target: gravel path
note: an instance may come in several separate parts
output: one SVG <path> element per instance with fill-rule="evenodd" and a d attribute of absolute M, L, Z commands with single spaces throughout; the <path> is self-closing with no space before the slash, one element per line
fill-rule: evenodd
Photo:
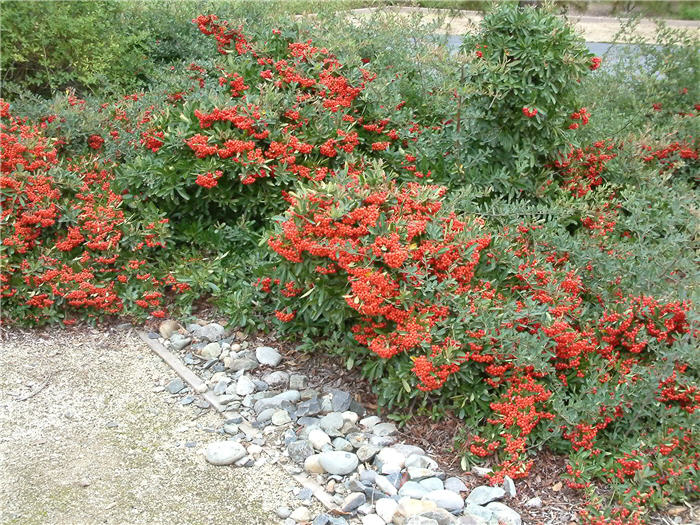
<path fill-rule="evenodd" d="M 239 524 L 244 525 L 276 523 L 274 510 L 281 505 L 298 506 L 289 490 L 296 484 L 280 467 L 268 464 L 258 468 L 215 467 L 206 463 L 202 452 L 207 443 L 221 438 L 213 431 L 221 427 L 221 417 L 212 410 L 202 413 L 190 406 L 182 406 L 160 387 L 175 376 L 129 329 L 112 329 L 99 331 L 91 329 L 23 332 L 14 330 L 3 337 L 0 355 L 0 524 L 91 524 L 96 523 Z"/>

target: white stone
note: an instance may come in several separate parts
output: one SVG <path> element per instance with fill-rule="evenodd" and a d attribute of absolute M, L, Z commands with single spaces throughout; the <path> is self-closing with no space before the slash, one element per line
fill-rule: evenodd
<path fill-rule="evenodd" d="M 536 497 L 529 499 L 525 504 L 524 503 L 525 507 L 534 508 L 541 508 L 542 506 L 542 501 L 540 497 Z"/>
<path fill-rule="evenodd" d="M 395 496 L 398 492 L 395 486 L 390 482 L 388 478 L 378 475 L 375 479 L 375 483 L 380 490 L 386 494 L 390 496 Z"/>
<path fill-rule="evenodd" d="M 466 492 L 468 489 L 466 485 L 459 478 L 455 477 L 451 477 L 445 480 L 444 485 L 445 489 L 450 490 L 457 493 L 462 492 Z"/>
<path fill-rule="evenodd" d="M 511 498 L 515 498 L 517 494 L 515 485 L 513 479 L 505 475 L 502 487 L 504 489 L 506 497 Z"/>
<path fill-rule="evenodd" d="M 436 490 L 427 494 L 425 498 L 436 503 L 437 506 L 451 512 L 457 512 L 462 510 L 464 506 L 464 501 L 459 494 L 456 493 L 449 490 Z"/>
<path fill-rule="evenodd" d="M 438 507 L 433 501 L 427 500 L 419 500 L 407 497 L 404 497 L 399 500 L 397 512 L 403 516 L 408 517 L 430 511 Z"/>
<path fill-rule="evenodd" d="M 255 385 L 253 381 L 246 375 L 242 375 L 238 380 L 236 386 L 236 394 L 240 396 L 245 396 L 251 394 L 255 391 Z"/>
<path fill-rule="evenodd" d="M 383 519 L 376 514 L 367 514 L 361 518 L 362 525 L 384 525 L 387 523 Z"/>
<path fill-rule="evenodd" d="M 486 509 L 491 511 L 501 525 L 522 525 L 522 519 L 518 513 L 504 504 L 499 502 L 493 502 L 486 505 Z"/>
<path fill-rule="evenodd" d="M 379 467 L 380 473 L 385 474 L 401 471 L 405 464 L 405 456 L 400 452 L 392 448 L 384 448 L 375 456 L 374 463 Z"/>
<path fill-rule="evenodd" d="M 202 358 L 209 359 L 218 359 L 221 353 L 221 348 L 219 343 L 213 342 L 208 344 L 203 348 L 201 349 L 200 354 Z"/>
<path fill-rule="evenodd" d="M 271 420 L 272 424 L 276 426 L 281 426 L 291 422 L 291 418 L 288 412 L 284 409 L 280 409 L 275 411 L 272 415 Z"/>
<path fill-rule="evenodd" d="M 467 498 L 467 502 L 477 505 L 484 505 L 495 500 L 501 499 L 505 495 L 505 491 L 499 487 L 492 487 L 483 485 L 477 487 L 471 491 Z"/>
<path fill-rule="evenodd" d="M 310 512 L 308 508 L 302 506 L 297 508 L 291 513 L 290 517 L 297 522 L 307 522 L 311 520 L 311 516 Z"/>
<path fill-rule="evenodd" d="M 341 414 L 344 421 L 348 421 L 353 424 L 357 423 L 359 418 L 358 414 L 352 411 L 346 411 Z"/>
<path fill-rule="evenodd" d="M 334 451 L 329 451 L 320 453 L 320 462 L 327 473 L 339 475 L 345 475 L 354 471 L 357 467 L 359 463 L 358 459 L 356 455 L 348 452 Z"/>
<path fill-rule="evenodd" d="M 323 430 L 316 428 L 313 429 L 308 432 L 308 439 L 316 450 L 322 450 L 323 446 L 331 443 L 331 439 Z"/>
<path fill-rule="evenodd" d="M 282 358 L 278 351 L 272 347 L 263 346 L 256 348 L 256 357 L 259 363 L 265 365 L 273 366 L 277 366 L 280 362 Z"/>
<path fill-rule="evenodd" d="M 315 454 L 308 457 L 304 460 L 304 470 L 309 473 L 322 474 L 326 472 L 320 462 L 319 454 Z"/>
<path fill-rule="evenodd" d="M 388 498 L 382 498 L 375 501 L 375 509 L 377 514 L 387 523 L 391 523 L 396 513 L 398 508 L 398 504 L 395 500 Z"/>
<path fill-rule="evenodd" d="M 381 422 L 381 420 L 378 416 L 374 415 L 373 416 L 369 416 L 364 418 L 359 422 L 361 426 L 366 427 L 364 428 L 370 429 Z"/>
<path fill-rule="evenodd" d="M 239 443 L 232 441 L 217 441 L 209 444 L 206 449 L 206 460 L 211 464 L 220 466 L 232 464 L 246 456 L 246 449 Z"/>

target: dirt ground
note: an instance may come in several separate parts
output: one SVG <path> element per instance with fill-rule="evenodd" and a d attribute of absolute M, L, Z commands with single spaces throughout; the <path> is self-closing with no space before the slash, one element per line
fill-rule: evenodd
<path fill-rule="evenodd" d="M 440 16 L 445 16 L 443 27 L 446 34 L 455 35 L 462 35 L 473 30 L 482 19 L 482 15 L 475 11 L 461 11 L 433 10 L 424 8 L 396 7 L 397 8 L 382 8 L 393 11 L 403 16 L 410 16 L 417 13 L 422 13 L 426 22 L 431 22 Z M 620 29 L 620 23 L 618 19 L 610 17 L 586 16 L 570 16 L 569 18 L 588 42 L 601 42 L 605 43 L 612 42 L 614 37 Z M 653 42 L 655 33 L 655 23 L 651 20 L 646 19 L 641 21 L 638 30 L 640 35 L 648 42 Z M 666 20 L 665 22 L 671 27 L 681 27 L 691 30 L 700 36 L 700 21 Z M 353 14 L 358 17 L 367 16 L 378 8 L 354 9 Z"/>
<path fill-rule="evenodd" d="M 244 525 L 277 523 L 274 510 L 282 505 L 299 506 L 290 490 L 297 485 L 279 466 L 269 465 L 251 468 L 217 467 L 205 463 L 203 451 L 207 443 L 220 438 L 214 431 L 222 426 L 221 416 L 212 410 L 205 412 L 177 403 L 169 393 L 157 390 L 176 375 L 128 328 L 86 329 L 37 332 L 12 330 L 0 340 L 0 518 L 2 525 L 61 524 L 219 524 Z"/>

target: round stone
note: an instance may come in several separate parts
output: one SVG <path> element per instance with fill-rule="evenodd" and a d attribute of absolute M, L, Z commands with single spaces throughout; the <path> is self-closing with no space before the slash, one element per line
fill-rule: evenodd
<path fill-rule="evenodd" d="M 443 490 L 444 486 L 443 481 L 436 477 L 430 477 L 420 481 L 419 484 L 424 487 L 430 491 L 434 491 Z"/>
<path fill-rule="evenodd" d="M 229 465 L 234 463 L 245 456 L 246 456 L 246 449 L 239 443 L 232 441 L 219 441 L 208 444 L 206 451 L 206 459 L 210 464 L 217 465 Z"/>
<path fill-rule="evenodd" d="M 388 498 L 383 498 L 375 501 L 375 508 L 377 515 L 387 523 L 391 523 L 398 508 L 398 504 L 395 500 Z"/>
<path fill-rule="evenodd" d="M 452 491 L 457 493 L 464 492 L 468 490 L 465 484 L 458 478 L 454 477 L 450 477 L 445 480 L 444 484 L 444 488 Z"/>
<path fill-rule="evenodd" d="M 385 525 L 385 520 L 376 514 L 368 514 L 363 516 L 361 520 L 362 525 Z"/>
<path fill-rule="evenodd" d="M 297 522 L 307 522 L 311 520 L 311 515 L 309 509 L 305 507 L 299 507 L 290 514 L 290 518 L 294 519 Z"/>
<path fill-rule="evenodd" d="M 464 506 L 464 501 L 459 494 L 448 490 L 435 490 L 426 495 L 427 499 L 434 502 L 439 507 L 451 512 L 457 512 L 462 510 Z"/>
<path fill-rule="evenodd" d="M 402 497 L 406 497 L 420 499 L 428 494 L 429 490 L 421 485 L 417 482 L 413 481 L 406 481 L 401 487 L 398 493 Z"/>
<path fill-rule="evenodd" d="M 270 347 L 265 346 L 256 348 L 256 358 L 259 363 L 265 365 L 273 366 L 277 366 L 280 362 L 282 358 L 278 351 Z"/>
<path fill-rule="evenodd" d="M 494 487 L 483 485 L 477 487 L 471 491 L 467 498 L 467 502 L 477 505 L 484 505 L 493 501 L 503 498 L 505 491 L 500 487 Z"/>
<path fill-rule="evenodd" d="M 338 451 L 329 451 L 320 453 L 320 462 L 327 473 L 339 475 L 345 475 L 354 471 L 357 467 L 359 463 L 357 456 L 353 453 Z"/>
<path fill-rule="evenodd" d="M 522 525 L 522 519 L 518 513 L 504 504 L 499 502 L 492 502 L 487 505 L 486 509 L 491 511 L 500 524 L 507 525 Z"/>
<path fill-rule="evenodd" d="M 324 468 L 320 465 L 320 459 L 318 454 L 315 454 L 308 457 L 304 460 L 304 470 L 309 473 L 323 474 L 325 472 Z"/>
<path fill-rule="evenodd" d="M 236 394 L 240 396 L 245 396 L 253 393 L 256 388 L 254 383 L 247 375 L 242 375 L 238 380 L 236 386 Z"/>
<path fill-rule="evenodd" d="M 275 411 L 272 415 L 271 420 L 272 424 L 278 426 L 284 425 L 291 422 L 291 418 L 288 412 L 284 409 L 280 409 Z"/>
<path fill-rule="evenodd" d="M 322 430 L 317 428 L 311 429 L 308 434 L 308 439 L 311 443 L 315 449 L 320 450 L 326 445 L 331 443 L 330 437 Z"/>

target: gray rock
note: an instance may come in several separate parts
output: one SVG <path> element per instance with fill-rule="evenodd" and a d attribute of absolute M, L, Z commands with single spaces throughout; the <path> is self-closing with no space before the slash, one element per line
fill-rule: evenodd
<path fill-rule="evenodd" d="M 465 516 L 469 516 L 474 517 L 480 519 L 485 522 L 489 522 L 493 516 L 493 512 L 479 505 L 476 505 L 467 501 L 463 514 Z"/>
<path fill-rule="evenodd" d="M 492 472 L 491 468 L 477 466 L 473 466 L 471 470 L 471 471 L 475 476 L 483 478 L 485 477 Z"/>
<path fill-rule="evenodd" d="M 228 368 L 234 371 L 241 371 L 239 370 L 247 371 L 255 369 L 258 367 L 258 362 L 252 358 L 244 357 L 230 360 L 228 364 Z"/>
<path fill-rule="evenodd" d="M 348 525 L 348 521 L 339 516 L 335 517 L 325 513 L 322 513 L 313 520 L 312 525 Z"/>
<path fill-rule="evenodd" d="M 289 377 L 289 388 L 297 390 L 303 390 L 307 388 L 308 380 L 307 376 L 302 374 L 291 374 Z"/>
<path fill-rule="evenodd" d="M 529 499 L 524 505 L 529 508 L 541 508 L 542 506 L 542 501 L 540 497 L 536 497 Z"/>
<path fill-rule="evenodd" d="M 408 518 L 409 519 L 403 523 L 406 525 L 439 525 L 437 521 L 430 518 L 426 517 L 422 514 L 420 515 L 412 516 Z"/>
<path fill-rule="evenodd" d="M 333 439 L 332 444 L 335 450 L 342 451 L 351 452 L 354 450 L 351 444 L 345 439 L 341 437 L 336 437 L 338 438 Z M 359 455 L 358 458 L 359 460 Z"/>
<path fill-rule="evenodd" d="M 373 428 L 377 424 L 381 423 L 381 419 L 378 416 L 375 415 L 367 417 L 359 421 L 360 425 L 368 430 Z"/>
<path fill-rule="evenodd" d="M 192 339 L 177 333 L 174 333 L 170 338 L 172 348 L 176 351 L 180 351 L 186 347 L 191 343 Z"/>
<path fill-rule="evenodd" d="M 377 475 L 374 481 L 376 485 L 381 491 L 390 496 L 394 496 L 398 494 L 398 492 L 396 488 L 391 481 L 387 478 L 381 475 Z"/>
<path fill-rule="evenodd" d="M 331 474 L 344 475 L 351 473 L 357 468 L 359 462 L 357 456 L 353 453 L 337 451 L 329 451 L 327 452 L 322 452 L 319 459 L 321 464 L 326 471 Z"/>
<path fill-rule="evenodd" d="M 447 490 L 435 490 L 427 494 L 426 498 L 431 501 L 435 502 L 437 506 L 451 512 L 460 512 L 464 507 L 464 501 L 460 495 L 454 492 Z"/>
<path fill-rule="evenodd" d="M 361 446 L 356 453 L 358 458 L 360 462 L 364 463 L 372 460 L 381 449 L 378 447 L 371 445 L 367 444 Z M 348 442 L 352 447 L 352 443 L 348 441 Z"/>
<path fill-rule="evenodd" d="M 376 425 L 372 428 L 373 434 L 380 437 L 389 436 L 396 433 L 397 431 L 396 425 L 392 423 L 380 423 Z"/>
<path fill-rule="evenodd" d="M 321 428 L 325 431 L 330 434 L 337 434 L 339 429 L 341 428 L 344 422 L 343 418 L 341 413 L 336 412 L 332 412 L 321 418 L 320 423 Z"/>
<path fill-rule="evenodd" d="M 289 382 L 290 376 L 287 372 L 281 371 L 274 371 L 267 374 L 262 378 L 270 387 L 277 388 L 286 388 Z M 294 388 L 290 387 L 290 388 L 299 390 L 298 388 Z"/>
<path fill-rule="evenodd" d="M 319 398 L 314 397 L 308 400 L 300 402 L 297 406 L 297 415 L 300 417 L 318 415 L 321 411 L 321 404 L 318 399 Z"/>
<path fill-rule="evenodd" d="M 217 465 L 228 465 L 232 464 L 246 456 L 246 450 L 241 444 L 233 441 L 219 441 L 208 444 L 206 451 L 206 459 L 210 464 Z"/>
<path fill-rule="evenodd" d="M 281 408 L 285 402 L 292 403 L 299 401 L 299 392 L 295 390 L 289 390 L 271 397 L 259 400 L 255 403 L 254 408 L 255 412 L 258 413 L 268 408 Z"/>
<path fill-rule="evenodd" d="M 237 424 L 231 423 L 226 423 L 223 425 L 223 429 L 225 433 L 230 435 L 234 435 L 238 434 L 239 430 L 239 426 Z"/>
<path fill-rule="evenodd" d="M 269 384 L 264 381 L 256 378 L 252 378 L 252 380 L 254 384 L 256 389 L 261 392 L 269 390 Z"/>
<path fill-rule="evenodd" d="M 345 437 L 351 444 L 356 449 L 361 447 L 366 444 L 367 444 L 367 440 L 365 435 L 361 433 L 351 433 L 345 436 Z M 379 449 L 381 447 L 373 447 Z"/>
<path fill-rule="evenodd" d="M 287 447 L 287 449 L 290 457 L 295 463 L 299 464 L 303 464 L 306 458 L 314 454 L 314 450 L 312 444 L 307 440 L 297 440 L 299 441 L 291 442 Z"/>
<path fill-rule="evenodd" d="M 203 326 L 196 325 L 192 331 L 196 338 L 210 342 L 214 342 L 218 341 L 224 337 L 225 330 L 224 327 L 217 323 L 210 323 L 210 324 Z"/>
<path fill-rule="evenodd" d="M 302 416 L 297 419 L 296 423 L 304 427 L 314 426 L 318 426 L 320 421 L 318 418 L 312 417 Z M 298 412 L 297 415 L 298 417 Z"/>
<path fill-rule="evenodd" d="M 195 396 L 191 395 L 187 395 L 180 400 L 180 404 L 184 406 L 188 405 L 195 401 Z"/>
<path fill-rule="evenodd" d="M 366 497 L 364 492 L 352 492 L 345 498 L 341 507 L 344 512 L 353 512 L 359 507 L 366 502 Z"/>
<path fill-rule="evenodd" d="M 478 505 L 485 505 L 490 502 L 500 499 L 505 495 L 505 491 L 500 487 L 494 487 L 483 485 L 477 487 L 471 491 L 467 498 L 466 502 Z"/>
<path fill-rule="evenodd" d="M 291 509 L 288 508 L 290 507 L 283 506 L 279 507 L 276 511 L 277 516 L 282 519 L 284 519 L 289 517 L 291 513 Z"/>
<path fill-rule="evenodd" d="M 430 491 L 444 490 L 445 488 L 442 480 L 436 477 L 430 477 L 419 481 L 420 486 L 421 485 Z"/>
<path fill-rule="evenodd" d="M 219 380 L 213 389 L 213 393 L 216 395 L 222 395 L 226 392 L 229 382 L 225 380 Z"/>
<path fill-rule="evenodd" d="M 360 481 L 366 484 L 374 483 L 375 479 L 376 479 L 377 475 L 376 471 L 370 470 L 365 470 L 360 473 L 360 478 L 359 476 Z"/>
<path fill-rule="evenodd" d="M 260 364 L 272 366 L 277 366 L 280 362 L 282 358 L 278 351 L 273 348 L 264 346 L 256 348 L 255 356 L 257 360 Z"/>
<path fill-rule="evenodd" d="M 200 352 L 200 356 L 205 359 L 210 360 L 218 359 L 221 353 L 221 348 L 218 342 L 213 342 L 208 344 L 203 348 L 202 348 Z"/>
<path fill-rule="evenodd" d="M 384 448 L 375 456 L 374 463 L 378 468 L 379 472 L 383 474 L 400 471 L 405 466 L 405 456 L 400 452 L 392 448 Z"/>
<path fill-rule="evenodd" d="M 223 396 L 219 396 L 217 400 L 220 404 L 224 405 L 228 405 L 238 400 L 238 396 L 232 395 L 221 395 Z"/>
<path fill-rule="evenodd" d="M 395 442 L 395 438 L 391 436 L 381 436 L 371 435 L 369 439 L 369 443 L 383 448 L 391 446 Z"/>
<path fill-rule="evenodd" d="M 420 499 L 428 495 L 429 491 L 425 487 L 421 486 L 418 482 L 412 481 L 406 481 L 398 491 L 399 496 L 411 498 Z"/>
<path fill-rule="evenodd" d="M 245 396 L 254 392 L 256 388 L 252 380 L 246 375 L 242 375 L 238 380 L 236 384 L 236 394 L 240 396 Z"/>
<path fill-rule="evenodd" d="M 409 479 L 417 481 L 424 479 L 433 477 L 444 478 L 444 473 L 440 471 L 437 471 L 430 469 L 415 467 L 410 467 L 406 469 Z"/>
<path fill-rule="evenodd" d="M 349 393 L 338 389 L 332 389 L 332 397 L 331 404 L 333 412 L 343 412 L 349 409 L 351 401 L 351 397 Z"/>
<path fill-rule="evenodd" d="M 269 408 L 264 410 L 257 415 L 256 420 L 256 421 L 260 423 L 264 423 L 271 420 L 271 419 L 273 415 L 278 409 L 274 408 Z"/>
<path fill-rule="evenodd" d="M 418 517 L 426 518 L 432 520 L 439 525 L 452 525 L 458 523 L 458 519 L 452 514 L 446 510 L 441 508 L 437 508 L 437 509 L 420 514 Z"/>
<path fill-rule="evenodd" d="M 464 492 L 468 490 L 466 485 L 458 478 L 454 477 L 450 477 L 445 480 L 444 484 L 444 488 L 452 491 L 457 493 Z"/>
<path fill-rule="evenodd" d="M 406 467 L 416 467 L 435 470 L 439 469 L 437 462 L 425 455 L 412 454 L 406 457 L 405 464 Z M 395 449 L 397 447 L 392 447 Z"/>
<path fill-rule="evenodd" d="M 486 505 L 486 509 L 492 512 L 498 521 L 500 525 L 522 525 L 522 521 L 520 515 L 514 510 L 502 503 L 498 502 L 493 502 Z"/>
<path fill-rule="evenodd" d="M 513 479 L 505 475 L 502 487 L 505 492 L 505 496 L 508 498 L 515 498 L 517 494 L 515 485 Z"/>
<path fill-rule="evenodd" d="M 181 378 L 176 378 L 169 382 L 166 388 L 171 394 L 176 394 L 185 389 L 186 387 Z"/>
<path fill-rule="evenodd" d="M 313 495 L 313 493 L 312 489 L 308 488 L 304 488 L 299 491 L 299 492 L 296 497 L 301 500 L 304 501 L 310 501 Z"/>

